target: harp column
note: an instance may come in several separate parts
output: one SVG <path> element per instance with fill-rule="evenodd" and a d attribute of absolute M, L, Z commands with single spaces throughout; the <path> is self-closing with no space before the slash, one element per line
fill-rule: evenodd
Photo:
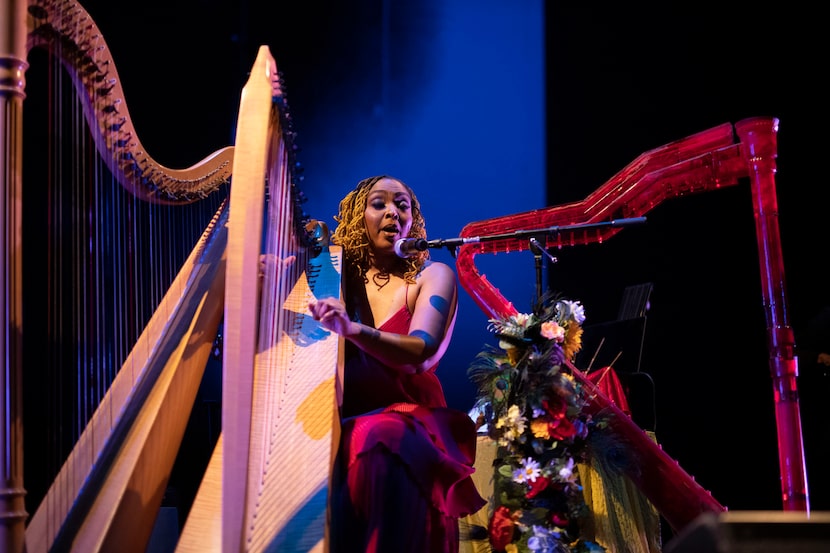
<path fill-rule="evenodd" d="M 22 392 L 22 291 L 21 287 L 22 263 L 21 223 L 22 211 L 22 120 L 25 83 L 26 59 L 26 14 L 27 2 L 23 0 L 0 0 L 0 11 L 2 22 L 0 26 L 0 96 L 2 103 L 0 114 L 0 155 L 2 170 L 0 217 L 2 278 L 0 308 L 5 315 L 0 344 L 3 365 L 0 377 L 3 386 L 0 398 L 0 430 L 3 450 L 0 459 L 0 550 L 12 553 L 22 552 L 24 548 L 26 513 L 23 480 Z"/>
<path fill-rule="evenodd" d="M 788 321 L 786 285 L 779 228 L 777 196 L 775 185 L 778 119 L 757 117 L 736 122 L 735 129 L 743 145 L 742 153 L 749 171 L 755 220 L 763 298 L 768 334 L 769 363 L 773 384 L 783 507 L 785 511 L 809 511 L 809 496 L 797 384 L 798 368 L 795 346 L 794 332 Z"/>

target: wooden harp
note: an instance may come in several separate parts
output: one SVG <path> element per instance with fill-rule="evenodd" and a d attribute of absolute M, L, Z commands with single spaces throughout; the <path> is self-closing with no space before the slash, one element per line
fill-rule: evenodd
<path fill-rule="evenodd" d="M 295 185 L 293 135 L 285 99 L 274 95 L 277 68 L 267 46 L 261 47 L 240 101 L 237 144 L 217 150 L 187 169 L 169 169 L 147 155 L 131 121 L 117 71 L 101 33 L 82 6 L 73 0 L 2 0 L 0 8 L 7 19 L 0 33 L 0 68 L 3 103 L 2 128 L 4 254 L 5 365 L 2 419 L 3 442 L 2 547 L 3 551 L 145 551 L 201 378 L 224 320 L 222 433 L 177 547 L 183 551 L 325 550 L 326 546 L 328 476 L 338 434 L 336 386 L 340 341 L 303 315 L 311 296 L 340 295 L 339 250 L 328 245 L 325 227 L 307 217 L 301 209 L 302 195 Z M 189 205 L 211 199 L 218 205 L 147 320 L 143 321 L 94 410 L 82 423 L 83 428 L 32 516 L 26 511 L 23 475 L 23 381 L 27 375 L 23 344 L 23 268 L 21 239 L 22 165 L 22 116 L 28 53 L 34 49 L 45 49 L 58 59 L 70 77 L 94 143 L 113 180 L 141 203 L 169 206 Z M 298 479 L 277 469 L 275 459 L 287 451 L 316 478 Z M 294 263 L 267 263 L 260 277 L 260 254 Z"/>

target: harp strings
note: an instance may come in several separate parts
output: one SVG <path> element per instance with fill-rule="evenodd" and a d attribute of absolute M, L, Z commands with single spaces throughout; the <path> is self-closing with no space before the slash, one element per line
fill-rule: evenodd
<path fill-rule="evenodd" d="M 258 370 L 264 371 L 258 380 L 267 388 L 264 415 L 265 429 L 270 427 L 270 421 L 279 415 L 271 410 L 279 407 L 279 402 L 273 400 L 279 397 L 281 383 L 278 368 L 288 366 L 285 356 L 288 349 L 275 347 L 283 337 L 293 337 L 292 320 L 297 316 L 295 307 L 287 303 L 293 285 L 304 273 L 307 255 L 299 243 L 296 224 L 294 219 L 288 158 L 281 132 L 277 132 L 272 139 L 267 184 L 268 201 L 265 212 L 266 217 L 264 250 L 275 261 L 268 266 L 263 284 L 260 309 Z M 279 130 L 278 118 L 274 118 L 272 128 Z M 269 453 L 266 448 L 262 453 L 266 458 Z"/>
<path fill-rule="evenodd" d="M 27 101 L 27 130 L 32 122 L 36 128 L 27 132 L 25 151 L 26 198 L 22 233 L 25 246 L 23 291 L 27 333 L 24 339 L 24 403 L 26 423 L 26 465 L 28 510 L 33 511 L 91 419 L 177 273 L 227 194 L 219 193 L 188 205 L 161 205 L 136 198 L 116 181 L 97 149 L 84 114 L 84 107 L 61 60 L 59 45 L 51 52 L 32 51 L 28 73 L 33 86 L 42 79 L 44 89 L 30 92 Z"/>

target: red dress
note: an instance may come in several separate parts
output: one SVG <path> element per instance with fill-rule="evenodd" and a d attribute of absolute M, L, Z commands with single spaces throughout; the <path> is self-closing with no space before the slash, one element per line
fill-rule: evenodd
<path fill-rule="evenodd" d="M 332 493 L 332 553 L 403 553 L 457 553 L 459 546 L 458 519 L 479 510 L 486 502 L 479 494 L 471 478 L 474 468 L 476 436 L 474 423 L 466 413 L 447 407 L 442 387 L 435 373 L 435 367 L 421 373 L 409 375 L 388 367 L 353 346 L 347 353 L 342 411 L 342 434 Z M 408 334 L 411 316 L 405 305 L 378 329 L 403 334 Z"/>

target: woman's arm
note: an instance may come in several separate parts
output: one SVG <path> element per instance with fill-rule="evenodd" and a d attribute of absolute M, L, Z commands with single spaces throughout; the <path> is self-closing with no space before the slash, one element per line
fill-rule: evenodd
<path fill-rule="evenodd" d="M 442 263 L 432 262 L 418 275 L 421 281 L 408 335 L 381 331 L 361 323 L 351 321 L 342 302 L 332 298 L 322 299 L 309 305 L 312 316 L 326 328 L 343 336 L 358 347 L 387 365 L 407 373 L 419 373 L 434 366 L 445 353 L 450 341 L 457 311 L 457 289 L 455 275 L 450 267 Z"/>

